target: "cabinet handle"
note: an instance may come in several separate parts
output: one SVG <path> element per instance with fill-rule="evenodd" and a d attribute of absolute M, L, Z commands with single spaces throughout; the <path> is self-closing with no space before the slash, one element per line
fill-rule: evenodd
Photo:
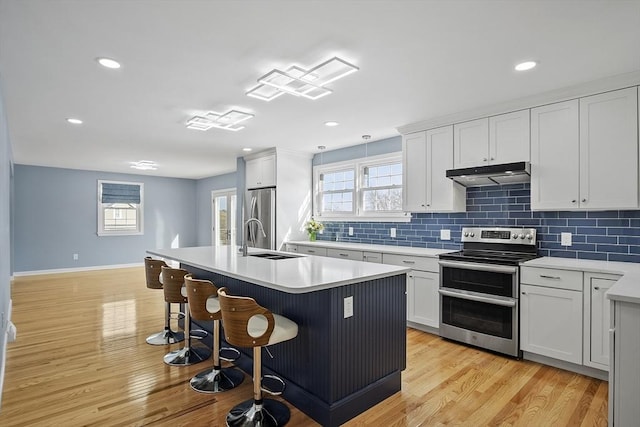
<path fill-rule="evenodd" d="M 584 203 L 587 201 L 586 197 L 585 199 L 584 197 L 581 201 Z"/>
<path fill-rule="evenodd" d="M 486 162 L 489 160 L 487 158 L 483 158 L 483 161 Z"/>
<path fill-rule="evenodd" d="M 490 159 L 491 161 L 495 160 L 492 156 Z"/>
<path fill-rule="evenodd" d="M 556 276 L 540 275 L 541 278 L 556 280 L 561 280 L 561 277 Z"/>
<path fill-rule="evenodd" d="M 574 199 L 570 202 L 572 203 L 576 203 L 576 201 L 578 200 Z"/>
<path fill-rule="evenodd" d="M 594 290 L 598 291 L 601 289 L 598 287 L 594 287 Z"/>
<path fill-rule="evenodd" d="M 309 253 L 315 253 L 315 250 L 308 250 Z"/>
<path fill-rule="evenodd" d="M 522 295 L 526 295 L 526 292 L 522 291 L 521 293 Z"/>
<path fill-rule="evenodd" d="M 339 256 L 344 257 L 348 257 L 349 255 L 345 253 L 339 253 Z"/>
<path fill-rule="evenodd" d="M 408 264 L 415 264 L 415 261 L 406 260 L 402 260 L 403 263 Z"/>

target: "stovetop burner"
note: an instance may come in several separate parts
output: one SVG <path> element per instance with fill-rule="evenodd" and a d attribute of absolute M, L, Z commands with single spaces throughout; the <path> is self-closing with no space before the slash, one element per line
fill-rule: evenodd
<path fill-rule="evenodd" d="M 479 262 L 495 264 L 515 265 L 538 257 L 536 249 L 536 229 L 508 228 L 488 228 L 476 227 L 470 228 L 464 227 L 462 233 L 463 250 L 440 255 L 440 259 L 468 262 Z"/>

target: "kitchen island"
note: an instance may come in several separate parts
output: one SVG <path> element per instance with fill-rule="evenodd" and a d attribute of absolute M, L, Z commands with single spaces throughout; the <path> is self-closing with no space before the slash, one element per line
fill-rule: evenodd
<path fill-rule="evenodd" d="M 280 376 L 287 383 L 283 395 L 286 400 L 321 424 L 327 426 L 338 426 L 400 390 L 401 386 L 401 372 L 406 366 L 406 273 L 410 270 L 403 267 L 321 257 L 300 255 L 283 259 L 268 259 L 250 255 L 269 251 L 255 250 L 244 258 L 235 247 L 194 247 L 184 248 L 148 250 L 149 254 L 178 262 L 196 278 L 212 280 L 218 287 L 226 286 L 232 294 L 253 297 L 261 305 L 296 322 L 299 328 L 295 339 L 268 347 L 274 358 L 267 356 L 262 359 L 264 372 Z M 243 356 L 235 363 L 249 374 L 252 370 L 251 349 L 240 349 Z"/>

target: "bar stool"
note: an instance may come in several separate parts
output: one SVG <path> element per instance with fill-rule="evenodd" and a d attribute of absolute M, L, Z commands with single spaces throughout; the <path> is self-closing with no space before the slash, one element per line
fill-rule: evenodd
<path fill-rule="evenodd" d="M 178 303 L 185 304 L 184 325 L 185 347 L 168 353 L 164 357 L 164 362 L 172 366 L 186 366 L 201 362 L 209 358 L 210 354 L 208 349 L 201 347 L 192 347 L 191 322 L 190 314 L 186 289 L 184 285 L 184 278 L 189 272 L 183 269 L 178 269 L 162 266 L 161 281 L 164 289 L 165 301 L 169 303 Z"/>
<path fill-rule="evenodd" d="M 286 425 L 290 418 L 290 411 L 286 405 L 276 400 L 262 398 L 261 352 L 262 346 L 275 344 L 295 338 L 298 332 L 298 327 L 296 323 L 282 316 L 273 313 L 257 304 L 254 298 L 227 295 L 227 288 L 223 287 L 218 290 L 218 294 L 226 341 L 235 346 L 253 348 L 253 398 L 237 405 L 230 410 L 225 419 L 228 427 L 251 426 L 269 427 Z M 268 390 L 263 389 L 269 393 L 276 394 Z"/>
<path fill-rule="evenodd" d="M 165 322 L 164 331 L 153 334 L 146 338 L 146 342 L 151 345 L 165 345 L 180 342 L 184 340 L 184 332 L 175 332 L 170 329 L 171 308 L 171 304 L 165 301 Z M 150 257 L 145 257 L 145 264 L 146 284 L 148 289 L 163 289 L 163 285 L 160 281 L 161 267 L 167 265 L 164 261 L 153 259 Z"/>
<path fill-rule="evenodd" d="M 213 321 L 213 349 L 212 353 L 213 367 L 199 373 L 191 379 L 190 384 L 195 391 L 206 393 L 216 393 L 233 389 L 243 381 L 245 374 L 234 368 L 222 368 L 220 360 L 220 322 L 222 317 L 217 292 L 217 287 L 209 280 L 194 279 L 190 273 L 184 277 L 186 288 L 190 314 L 194 320 Z M 239 357 L 239 352 L 234 349 L 228 349 L 235 351 Z"/>

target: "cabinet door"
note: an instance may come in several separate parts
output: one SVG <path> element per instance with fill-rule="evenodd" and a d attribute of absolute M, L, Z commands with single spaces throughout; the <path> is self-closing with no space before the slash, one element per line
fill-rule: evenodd
<path fill-rule="evenodd" d="M 267 187 L 276 186 L 276 155 L 270 155 L 265 157 L 261 158 L 261 186 Z"/>
<path fill-rule="evenodd" d="M 604 370 L 608 370 L 609 364 L 609 344 L 610 302 L 605 296 L 606 291 L 618 280 L 619 276 L 604 275 L 597 275 L 585 273 L 584 290 L 584 365 L 598 368 Z"/>
<path fill-rule="evenodd" d="M 520 300 L 521 306 L 521 349 L 533 353 L 582 365 L 582 292 L 526 285 L 522 284 Z"/>
<path fill-rule="evenodd" d="M 426 196 L 427 210 L 431 211 L 450 212 L 462 212 L 466 210 L 466 189 L 459 184 L 446 177 L 446 169 L 453 169 L 453 125 L 426 131 L 426 165 L 423 166 L 426 170 Z"/>
<path fill-rule="evenodd" d="M 488 118 L 484 118 L 454 125 L 454 168 L 462 168 L 478 166 L 486 166 L 489 160 L 488 149 L 488 140 L 489 136 L 488 127 Z"/>
<path fill-rule="evenodd" d="M 638 130 L 637 87 L 625 89 L 596 95 L 580 99 L 580 207 L 590 209 L 621 209 L 638 207 Z"/>
<path fill-rule="evenodd" d="M 334 258 L 344 259 L 348 259 L 352 260 L 361 261 L 363 260 L 363 255 L 362 251 L 328 248 L 327 251 L 326 256 Z"/>
<path fill-rule="evenodd" d="M 439 296 L 438 292 L 439 284 L 439 274 L 435 273 L 413 270 L 407 275 L 407 296 L 408 318 L 409 321 L 436 328 L 439 328 Z"/>
<path fill-rule="evenodd" d="M 308 246 L 298 245 L 298 249 L 297 252 L 305 254 L 320 256 L 327 256 L 327 248 Z"/>
<path fill-rule="evenodd" d="M 424 131 L 404 136 L 403 141 L 403 209 L 408 212 L 418 212 L 427 210 L 426 193 L 426 177 L 427 171 L 425 166 L 426 158 L 426 135 Z"/>
<path fill-rule="evenodd" d="M 530 160 L 530 110 L 523 110 L 495 116 L 489 118 L 489 164 L 511 163 Z"/>
<path fill-rule="evenodd" d="M 245 175 L 246 179 L 246 188 L 250 189 L 252 188 L 271 187 L 276 185 L 276 155 L 270 155 L 263 157 L 257 158 L 246 161 Z"/>
<path fill-rule="evenodd" d="M 370 252 L 364 251 L 362 257 L 364 262 L 378 263 L 382 263 L 382 253 L 378 252 Z"/>
<path fill-rule="evenodd" d="M 246 188 L 248 189 L 257 187 L 261 181 L 261 174 L 260 159 L 253 159 L 251 160 L 247 160 L 245 166 Z"/>
<path fill-rule="evenodd" d="M 547 210 L 574 209 L 578 208 L 579 186 L 579 143 L 578 99 L 531 109 L 531 210 Z"/>

